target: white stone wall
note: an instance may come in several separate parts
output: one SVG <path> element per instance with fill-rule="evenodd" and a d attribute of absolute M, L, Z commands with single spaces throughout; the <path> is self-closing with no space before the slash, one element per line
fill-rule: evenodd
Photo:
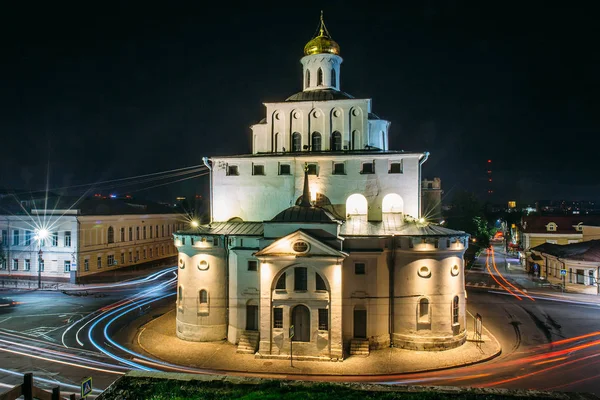
<path fill-rule="evenodd" d="M 229 294 L 230 298 L 229 311 L 229 319 L 228 340 L 232 343 L 237 343 L 242 332 L 246 330 L 246 308 L 248 304 L 259 305 L 260 273 L 260 262 L 256 271 L 248 271 L 248 260 L 258 261 L 252 254 L 257 250 L 247 250 L 235 249 L 230 252 L 229 265 Z M 245 238 L 249 246 L 256 246 L 256 239 Z"/>
<path fill-rule="evenodd" d="M 213 158 L 213 217 L 215 221 L 226 221 L 237 216 L 246 221 L 262 221 L 272 219 L 276 214 L 295 203 L 302 193 L 304 181 L 304 163 L 318 163 L 318 176 L 309 176 L 311 191 L 326 195 L 333 205 L 333 210 L 343 219 L 346 215 L 346 202 L 349 196 L 357 193 L 366 197 L 369 205 L 368 218 L 374 221 L 381 220 L 381 206 L 385 196 L 394 193 L 402 197 L 404 205 L 403 213 L 415 217 L 419 216 L 418 198 L 420 189 L 419 174 L 419 159 L 422 153 L 395 153 L 389 154 L 371 153 L 362 155 L 324 155 L 318 154 L 300 157 L 282 156 Z M 389 174 L 389 166 L 391 161 L 401 161 L 403 165 L 403 174 Z M 362 162 L 375 162 L 375 174 L 361 174 Z M 332 174 L 334 162 L 345 162 L 346 175 L 336 175 Z M 279 175 L 279 166 L 283 163 L 291 164 L 291 175 Z M 253 176 L 253 164 L 264 165 L 265 175 Z M 227 176 L 228 165 L 237 165 L 239 172 L 238 176 Z"/>

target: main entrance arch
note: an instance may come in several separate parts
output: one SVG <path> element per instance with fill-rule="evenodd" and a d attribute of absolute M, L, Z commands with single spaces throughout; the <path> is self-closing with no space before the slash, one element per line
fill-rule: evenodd
<path fill-rule="evenodd" d="M 298 305 L 293 308 L 292 313 L 292 325 L 294 325 L 294 334 L 293 341 L 306 342 L 310 342 L 310 311 L 306 306 L 302 305 Z"/>

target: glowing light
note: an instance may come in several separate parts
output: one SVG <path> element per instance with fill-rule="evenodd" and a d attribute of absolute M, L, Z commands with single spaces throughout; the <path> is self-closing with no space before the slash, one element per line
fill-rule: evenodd
<path fill-rule="evenodd" d="M 199 222 L 196 220 L 192 220 L 190 224 L 192 227 L 197 228 L 199 226 Z"/>
<path fill-rule="evenodd" d="M 420 218 L 419 218 L 418 222 L 422 224 L 425 223 L 425 219 L 422 217 Z"/>
<path fill-rule="evenodd" d="M 115 194 L 110 194 L 110 198 L 115 198 L 118 196 Z"/>
<path fill-rule="evenodd" d="M 45 239 L 49 236 L 49 232 L 46 228 L 42 228 L 35 231 L 36 235 L 35 234 L 36 239 L 40 241 Z"/>

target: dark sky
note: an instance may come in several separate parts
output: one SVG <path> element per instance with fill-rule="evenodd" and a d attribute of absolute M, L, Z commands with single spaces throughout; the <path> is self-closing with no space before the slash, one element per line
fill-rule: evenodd
<path fill-rule="evenodd" d="M 63 8 L 54 1 L 46 10 L 29 3 L 18 7 L 0 6 L 2 55 L 0 62 L 0 187 L 36 188 L 46 180 L 46 165 L 50 165 L 50 187 L 57 187 L 123 177 L 201 164 L 201 156 L 250 152 L 249 126 L 264 117 L 263 101 L 280 101 L 300 90 L 303 47 L 315 32 L 321 7 L 330 33 L 342 48 L 341 89 L 355 96 L 373 98 L 373 112 L 391 121 L 391 149 L 432 152 L 423 172 L 428 176 L 440 176 L 447 195 L 460 188 L 486 193 L 486 159 L 492 159 L 497 200 L 516 199 L 520 201 L 556 198 L 600 200 L 600 70 L 598 8 L 593 2 L 492 2 L 430 1 L 400 2 L 305 1 L 295 8 L 286 3 L 222 2 L 223 6 L 176 6 L 163 1 L 160 7 L 143 3 L 93 8 L 90 2 L 75 3 Z M 144 193 L 150 196 L 173 196 L 203 186 L 205 177 Z"/>

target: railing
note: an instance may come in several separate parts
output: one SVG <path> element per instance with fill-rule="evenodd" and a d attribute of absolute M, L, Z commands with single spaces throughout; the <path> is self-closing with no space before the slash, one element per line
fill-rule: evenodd
<path fill-rule="evenodd" d="M 0 279 L 0 288 L 5 288 L 9 289 L 13 288 L 18 289 L 38 289 L 38 284 L 37 280 L 15 279 Z M 58 287 L 62 284 L 59 282 L 42 282 L 42 289 L 58 290 Z"/>
<path fill-rule="evenodd" d="M 53 388 L 51 392 L 46 391 L 33 385 L 33 373 L 26 373 L 24 376 L 24 380 L 23 384 L 15 386 L 7 392 L 0 394 L 0 400 L 15 400 L 22 396 L 27 400 L 39 399 L 40 400 L 61 400 L 68 399 L 60 396 L 60 387 L 58 386 Z M 71 394 L 68 398 L 70 400 L 75 400 L 77 395 Z"/>

